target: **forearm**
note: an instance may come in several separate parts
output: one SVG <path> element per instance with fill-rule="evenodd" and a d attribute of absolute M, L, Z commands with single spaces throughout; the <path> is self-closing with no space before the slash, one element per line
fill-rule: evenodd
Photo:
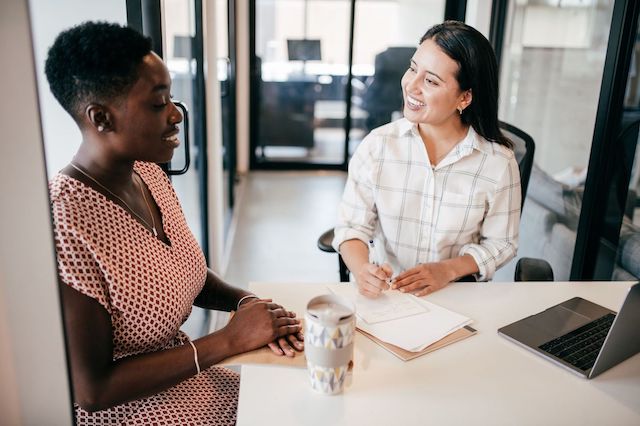
<path fill-rule="evenodd" d="M 369 262 L 369 250 L 366 244 L 360 240 L 356 239 L 352 239 L 343 242 L 340 246 L 340 255 L 350 271 L 355 275 L 357 275 L 360 269 Z"/>
<path fill-rule="evenodd" d="M 469 275 L 479 273 L 479 268 L 474 259 L 471 255 L 465 255 L 441 261 L 440 263 L 446 266 L 449 275 L 447 280 L 450 282 L 455 281 L 462 277 Z"/>
<path fill-rule="evenodd" d="M 97 411 L 156 394 L 176 385 L 197 373 L 193 349 L 189 343 L 175 348 L 139 355 L 127 357 L 113 362 L 103 370 L 101 377 L 93 377 L 78 389 L 78 383 L 75 384 L 77 401 L 80 406 L 90 411 Z M 194 341 L 198 352 L 198 361 L 201 371 L 228 357 L 243 351 L 228 334 L 224 329 Z"/>
<path fill-rule="evenodd" d="M 242 289 L 233 286 L 227 283 L 218 276 L 213 271 L 208 270 L 206 281 L 202 291 L 194 301 L 194 305 L 202 308 L 226 311 L 235 310 L 239 300 L 243 297 L 252 293 Z"/>

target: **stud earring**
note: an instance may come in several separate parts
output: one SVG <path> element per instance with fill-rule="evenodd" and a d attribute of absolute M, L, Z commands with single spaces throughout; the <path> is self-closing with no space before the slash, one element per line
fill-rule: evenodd
<path fill-rule="evenodd" d="M 461 116 L 463 112 L 463 109 L 461 106 L 457 108 L 458 111 Z"/>
<path fill-rule="evenodd" d="M 98 125 L 97 128 L 98 132 L 103 132 L 104 130 L 104 126 L 102 125 Z"/>

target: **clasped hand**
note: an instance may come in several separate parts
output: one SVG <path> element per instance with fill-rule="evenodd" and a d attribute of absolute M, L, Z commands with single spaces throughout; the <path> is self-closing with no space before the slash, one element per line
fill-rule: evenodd
<path fill-rule="evenodd" d="M 238 332 L 238 338 L 242 340 L 242 351 L 249 351 L 267 345 L 275 354 L 293 357 L 296 351 L 302 351 L 304 347 L 300 321 L 294 312 L 287 310 L 280 305 L 275 303 L 270 299 L 250 299 L 242 303 L 230 322 L 229 326 L 236 327 Z"/>
<path fill-rule="evenodd" d="M 420 264 L 399 274 L 399 275 L 392 279 L 392 270 L 390 265 L 386 264 L 379 266 L 369 263 L 364 265 L 356 276 L 359 292 L 364 295 L 370 297 L 378 297 L 382 291 L 389 289 L 396 289 L 402 292 L 410 293 L 419 297 L 426 295 L 443 288 L 450 282 L 450 272 L 449 268 L 440 262 Z"/>

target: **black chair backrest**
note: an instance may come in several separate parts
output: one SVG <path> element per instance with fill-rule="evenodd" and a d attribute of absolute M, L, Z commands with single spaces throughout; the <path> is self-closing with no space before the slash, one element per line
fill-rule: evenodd
<path fill-rule="evenodd" d="M 535 144 L 532 137 L 520 129 L 514 126 L 504 122 L 500 122 L 499 125 L 504 135 L 510 139 L 514 144 L 514 151 L 519 167 L 521 183 L 521 190 L 522 194 L 521 209 L 523 205 L 526 197 L 526 195 L 529 181 L 532 169 L 535 150 Z"/>

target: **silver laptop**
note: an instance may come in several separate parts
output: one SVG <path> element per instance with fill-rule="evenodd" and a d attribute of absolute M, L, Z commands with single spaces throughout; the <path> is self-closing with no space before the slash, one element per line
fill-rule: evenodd
<path fill-rule="evenodd" d="M 528 317 L 499 329 L 499 334 L 545 357 L 555 363 L 587 378 L 592 378 L 632 356 L 640 351 L 640 283 L 636 283 L 630 289 L 618 313 L 612 311 L 582 298 L 576 297 L 554 306 L 544 311 Z"/>

